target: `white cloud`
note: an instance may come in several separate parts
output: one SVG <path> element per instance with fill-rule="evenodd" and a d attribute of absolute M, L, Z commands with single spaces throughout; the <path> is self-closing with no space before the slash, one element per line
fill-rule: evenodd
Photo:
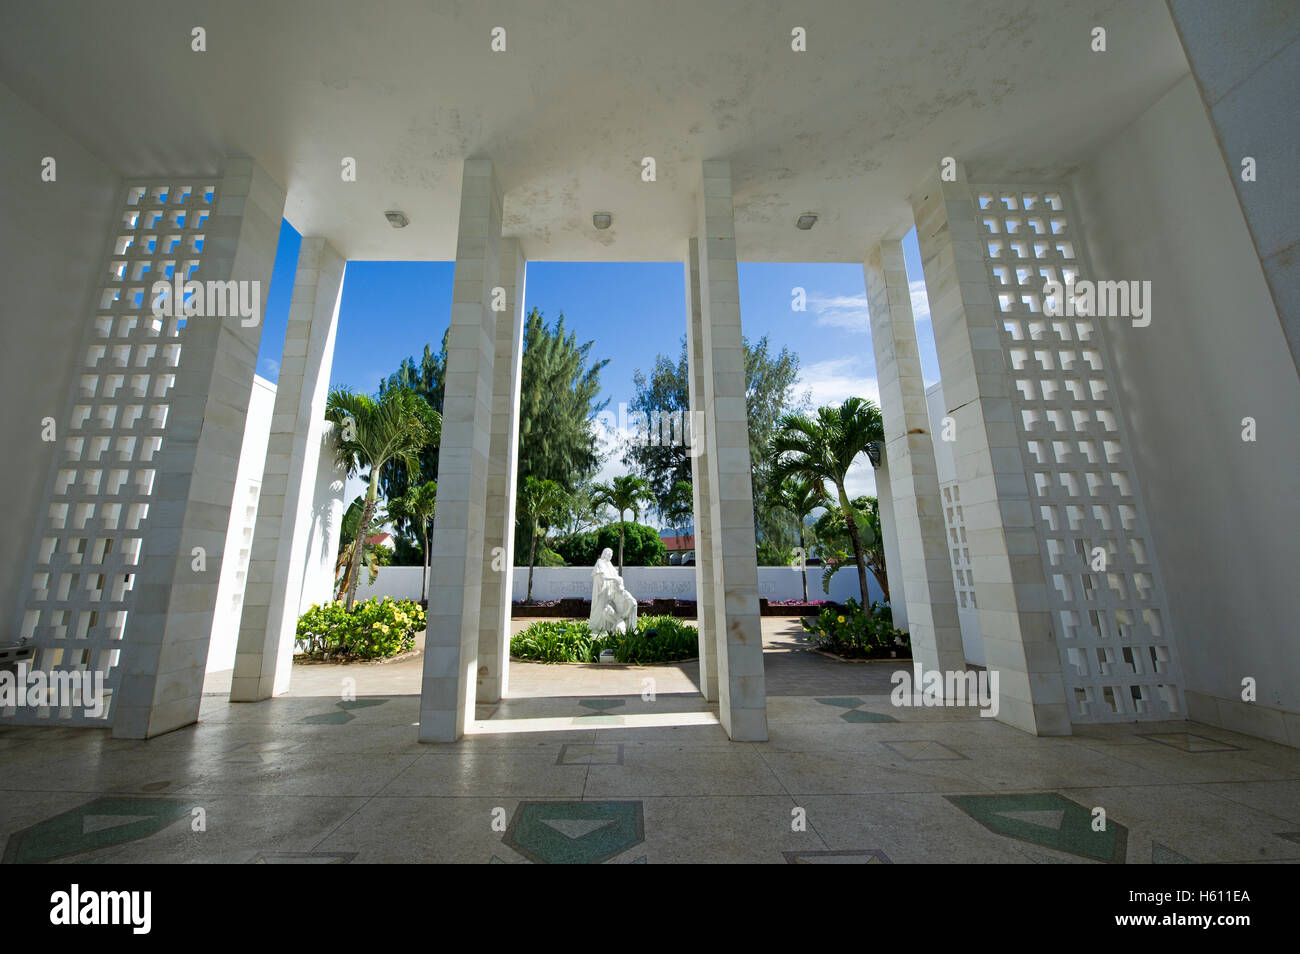
<path fill-rule="evenodd" d="M 854 296 L 827 296 L 815 293 L 808 298 L 808 304 L 812 312 L 816 317 L 816 326 L 834 328 L 856 334 L 869 334 L 870 330 L 868 305 L 865 293 Z"/>
<path fill-rule="evenodd" d="M 909 289 L 913 313 L 915 322 L 929 321 L 931 317 L 925 283 L 922 279 L 909 282 Z"/>
<path fill-rule="evenodd" d="M 874 375 L 865 374 L 860 357 L 851 355 L 812 363 L 800 370 L 798 390 L 808 389 L 811 393 L 813 407 L 842 402 L 848 396 L 859 396 L 879 403 L 878 383 Z"/>

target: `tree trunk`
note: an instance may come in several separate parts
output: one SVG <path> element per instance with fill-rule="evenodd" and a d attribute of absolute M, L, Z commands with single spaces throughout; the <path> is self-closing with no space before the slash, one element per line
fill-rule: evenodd
<path fill-rule="evenodd" d="M 350 613 L 354 606 L 359 579 L 359 575 L 370 521 L 374 512 L 378 488 L 378 468 L 372 466 L 371 478 L 364 507 L 358 526 L 358 532 L 354 547 L 346 604 L 345 609 Z"/>
<path fill-rule="evenodd" d="M 801 556 L 800 565 L 803 599 L 804 604 L 809 603 L 808 596 L 806 569 L 806 552 L 804 548 L 805 543 L 801 520 L 798 536 L 799 548 Z"/>
<path fill-rule="evenodd" d="M 530 540 L 529 571 L 527 591 L 525 602 L 530 603 L 532 602 L 534 564 L 537 535 L 537 525 L 535 521 Z"/>
<path fill-rule="evenodd" d="M 624 522 L 622 516 L 622 512 L 620 512 L 620 528 L 619 551 L 619 573 L 621 578 L 623 576 L 624 562 Z"/>
<path fill-rule="evenodd" d="M 430 542 L 426 524 L 425 532 L 423 537 L 424 545 L 424 549 L 422 563 L 422 579 L 421 600 L 422 604 L 427 604 L 427 592 L 426 588 L 427 584 L 429 569 L 431 565 L 431 555 L 429 551 Z"/>
<path fill-rule="evenodd" d="M 859 579 L 862 608 L 867 611 L 870 607 L 870 603 L 864 551 L 861 542 L 855 512 L 843 486 L 837 482 L 836 486 L 846 524 L 849 532 Z"/>

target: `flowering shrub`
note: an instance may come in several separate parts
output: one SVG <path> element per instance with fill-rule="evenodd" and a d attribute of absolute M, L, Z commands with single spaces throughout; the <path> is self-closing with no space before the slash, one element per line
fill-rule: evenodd
<path fill-rule="evenodd" d="M 861 658 L 888 657 L 892 654 L 902 657 L 910 656 L 910 641 L 907 633 L 894 628 L 890 608 L 879 602 L 873 603 L 869 611 L 863 609 L 857 600 L 849 599 L 842 610 L 828 606 L 814 619 L 805 618 L 801 622 L 809 640 L 819 648 L 844 656 Z"/>
<path fill-rule="evenodd" d="M 297 641 L 308 655 L 317 658 L 326 654 L 363 659 L 387 658 L 414 648 L 415 635 L 424 629 L 426 624 L 425 611 L 414 601 L 373 598 L 356 602 L 350 614 L 342 601 L 312 605 L 297 623 Z"/>

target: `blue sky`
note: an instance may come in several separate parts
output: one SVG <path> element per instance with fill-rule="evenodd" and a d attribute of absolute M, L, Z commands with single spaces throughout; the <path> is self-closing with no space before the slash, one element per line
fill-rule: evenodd
<path fill-rule="evenodd" d="M 772 351 L 787 347 L 800 358 L 800 392 L 809 391 L 814 406 L 839 401 L 854 394 L 878 400 L 862 270 L 860 265 L 741 263 L 739 270 L 742 323 L 751 342 L 767 334 Z M 676 356 L 685 330 L 684 270 L 681 263 L 571 263 L 535 262 L 527 265 L 525 307 L 538 307 L 550 322 L 562 314 L 580 341 L 593 340 L 592 356 L 611 359 L 601 375 L 602 390 L 612 409 L 633 398 L 633 371 L 649 371 L 658 352 Z M 347 266 L 330 384 L 369 393 L 408 356 L 419 356 L 426 342 L 436 349 L 449 323 L 453 262 L 350 262 Z M 257 373 L 276 381 L 300 241 L 298 233 L 285 221 L 268 298 Z M 940 378 L 914 231 L 903 241 L 924 374 L 927 386 Z M 854 494 L 875 492 L 869 465 L 861 464 L 852 476 L 850 489 Z M 807 312 L 794 312 L 791 305 L 794 287 L 806 290 Z M 615 459 L 602 472 L 605 477 L 625 471 Z"/>

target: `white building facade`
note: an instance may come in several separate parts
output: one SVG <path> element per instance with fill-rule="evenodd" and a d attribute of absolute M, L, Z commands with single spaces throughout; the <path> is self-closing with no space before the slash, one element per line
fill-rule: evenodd
<path fill-rule="evenodd" d="M 863 265 L 880 393 L 896 575 L 918 663 L 947 671 L 978 661 L 1001 673 L 1000 719 L 1033 734 L 1062 735 L 1085 723 L 1192 718 L 1292 744 L 1300 743 L 1300 652 L 1291 582 L 1300 554 L 1294 508 L 1300 471 L 1300 305 L 1293 253 L 1300 216 L 1289 164 L 1300 125 L 1275 93 L 1294 79 L 1296 35 L 1265 16 L 1233 22 L 1242 57 L 1218 47 L 1222 13 L 1198 3 L 1141 1 L 1106 12 L 1109 48 L 1095 50 L 1093 7 L 1069 2 L 1025 23 L 1016 4 L 881 9 L 866 19 L 857 4 L 827 0 L 756 18 L 741 4 L 631 12 L 616 32 L 586 3 L 568 2 L 569 18 L 513 9 L 506 52 L 491 49 L 488 24 L 399 2 L 382 22 L 359 23 L 349 4 L 321 4 L 321 35 L 340 38 L 312 64 L 213 45 L 196 54 L 182 11 L 126 23 L 95 5 L 29 12 L 0 32 L 0 103 L 7 212 L 0 224 L 12 340 L 0 378 L 13 413 L 0 426 L 15 457 L 13 547 L 0 567 L 13 637 L 35 644 L 41 669 L 103 671 L 112 702 L 100 721 L 70 709 L 42 713 L 48 723 L 111 725 L 116 737 L 151 737 L 195 721 L 214 642 L 226 653 L 252 473 L 242 474 L 262 325 L 239 316 L 158 316 L 149 292 L 160 276 L 266 291 L 284 217 L 304 234 L 240 604 L 231 698 L 256 703 L 287 686 L 293 621 L 307 591 L 318 587 L 338 501 L 322 508 L 323 405 L 347 260 L 455 259 L 455 273 L 419 738 L 449 743 L 464 734 L 478 701 L 508 694 L 507 636 L 520 354 L 527 260 L 680 260 L 688 289 L 683 309 L 692 409 L 704 418 L 703 452 L 693 459 L 702 689 L 733 741 L 767 736 L 745 401 L 738 261 L 855 261 Z M 935 408 L 922 380 L 900 238 L 916 227 L 943 385 Z M 210 10 L 209 37 L 256 25 L 271 49 L 294 50 L 295 31 L 254 3 Z M 1054 283 L 1125 283 L 1127 307 L 1068 313 Z M 113 119 L 146 88 L 159 100 L 126 123 Z M 410 228 L 393 231 L 382 213 L 408 211 Z M 79 63 L 79 76 L 49 74 L 48 63 Z M 930 75 L 919 63 L 952 62 L 953 76 Z M 627 71 L 630 36 L 644 71 Z"/>

